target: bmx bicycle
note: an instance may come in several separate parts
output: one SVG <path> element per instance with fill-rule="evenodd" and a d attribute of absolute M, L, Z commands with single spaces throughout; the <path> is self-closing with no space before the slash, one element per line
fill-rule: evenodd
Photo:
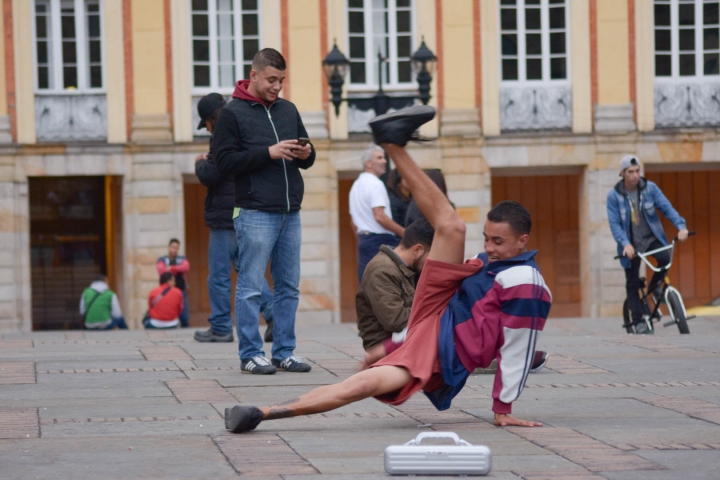
<path fill-rule="evenodd" d="M 648 333 L 654 333 L 654 324 L 660 322 L 663 314 L 660 307 L 662 303 L 666 304 L 671 320 L 664 323 L 664 328 L 676 324 L 681 334 L 690 334 L 687 321 L 695 317 L 695 314 L 688 317 L 681 294 L 676 288 L 671 285 L 667 272 L 672 265 L 675 242 L 678 240 L 677 235 L 669 245 L 643 253 L 636 252 L 636 254 L 652 271 L 657 272 L 663 271 L 664 275 L 659 294 L 648 290 L 645 277 L 639 278 L 640 286 L 639 294 L 642 311 L 642 319 L 648 329 Z M 632 314 L 626 299 L 623 305 L 623 326 L 628 334 L 637 333 L 633 323 Z M 655 266 L 649 261 L 647 257 L 666 250 L 670 250 L 670 262 L 664 267 L 660 268 Z M 694 235 L 696 231 L 688 232 L 688 236 Z M 615 260 L 621 257 L 615 255 Z"/>

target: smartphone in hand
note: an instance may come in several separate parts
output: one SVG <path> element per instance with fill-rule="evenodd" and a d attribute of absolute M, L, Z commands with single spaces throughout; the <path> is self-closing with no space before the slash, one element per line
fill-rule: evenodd
<path fill-rule="evenodd" d="M 309 138 L 303 137 L 301 137 L 297 139 L 299 145 L 303 147 L 310 143 L 310 142 Z"/>

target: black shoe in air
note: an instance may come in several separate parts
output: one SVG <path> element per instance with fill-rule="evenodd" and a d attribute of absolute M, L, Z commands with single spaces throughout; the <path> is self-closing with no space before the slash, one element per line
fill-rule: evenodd
<path fill-rule="evenodd" d="M 421 126 L 434 118 L 436 112 L 434 108 L 429 106 L 420 105 L 407 108 L 394 112 L 378 116 L 373 119 L 369 122 L 375 143 L 379 145 L 383 143 L 388 143 L 404 147 L 409 141 L 418 139 L 415 134 L 416 130 Z"/>

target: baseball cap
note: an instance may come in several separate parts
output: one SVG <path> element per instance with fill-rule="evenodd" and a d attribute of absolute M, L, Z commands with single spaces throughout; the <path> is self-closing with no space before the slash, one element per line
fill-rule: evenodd
<path fill-rule="evenodd" d="M 205 120 L 217 109 L 225 105 L 226 103 L 222 95 L 218 93 L 211 93 L 201 98 L 198 103 L 197 106 L 198 113 L 200 117 L 200 121 L 197 127 L 198 130 L 204 128 L 205 128 Z"/>
<path fill-rule="evenodd" d="M 640 166 L 640 162 L 638 158 L 634 155 L 625 155 L 620 161 L 620 168 L 621 174 L 628 168 L 632 166 Z"/>

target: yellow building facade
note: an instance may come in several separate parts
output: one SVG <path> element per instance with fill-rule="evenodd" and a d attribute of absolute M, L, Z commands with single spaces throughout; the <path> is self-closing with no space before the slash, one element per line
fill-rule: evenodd
<path fill-rule="evenodd" d="M 690 306 L 720 295 L 720 257 L 715 232 L 720 205 L 712 194 L 713 181 L 720 180 L 720 76 L 718 72 L 718 2 L 697 0 L 112 0 L 3 0 L 0 40 L 4 49 L 0 90 L 0 330 L 23 330 L 77 327 L 79 294 L 99 272 L 107 272 L 129 324 L 137 328 L 147 305 L 147 293 L 157 282 L 155 259 L 165 253 L 168 240 L 176 236 L 191 264 L 189 300 L 194 324 L 202 327 L 208 312 L 206 285 L 207 232 L 202 219 L 204 189 L 194 176 L 194 157 L 207 151 L 207 137 L 197 130 L 196 101 L 213 90 L 229 96 L 236 80 L 246 77 L 253 53 L 268 46 L 282 51 L 289 65 L 284 97 L 297 105 L 317 152 L 317 163 L 305 173 L 299 324 L 353 321 L 354 247 L 348 221 L 346 192 L 359 171 L 359 155 L 371 140 L 366 123 L 374 114 L 367 104 L 378 88 L 378 74 L 396 109 L 418 90 L 408 59 L 423 41 L 438 57 L 429 102 L 439 113 L 421 132 L 433 142 L 408 148 L 423 167 L 443 169 L 451 199 L 467 225 L 466 257 L 482 251 L 482 224 L 489 207 L 501 199 L 517 199 L 534 213 L 533 248 L 540 248 L 539 263 L 555 295 L 552 316 L 619 316 L 624 298 L 624 274 L 617 261 L 605 210 L 605 196 L 618 180 L 619 157 L 630 152 L 639 156 L 647 176 L 658 183 L 698 235 L 678 253 L 676 281 Z M 351 60 L 338 116 L 331 102 L 321 62 L 334 44 Z"/>

